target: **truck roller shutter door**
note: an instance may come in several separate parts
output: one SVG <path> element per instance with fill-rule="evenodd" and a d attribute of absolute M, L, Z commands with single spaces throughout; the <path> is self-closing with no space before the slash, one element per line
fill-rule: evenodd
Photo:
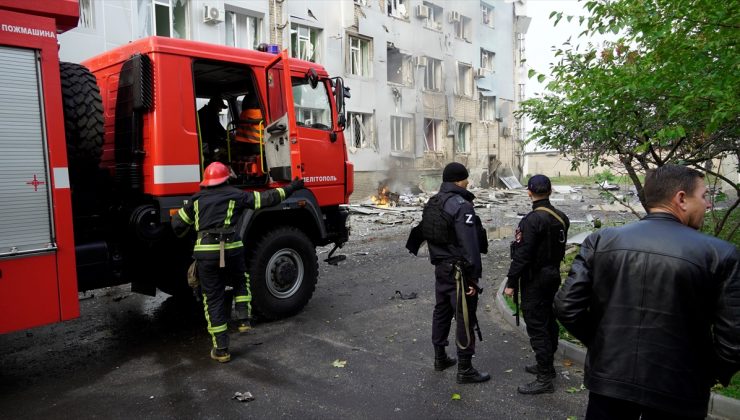
<path fill-rule="evenodd" d="M 0 204 L 0 257 L 10 255 L 52 250 L 53 246 L 48 168 L 42 102 L 37 54 L 34 50 L 6 47 L 0 47 Z"/>

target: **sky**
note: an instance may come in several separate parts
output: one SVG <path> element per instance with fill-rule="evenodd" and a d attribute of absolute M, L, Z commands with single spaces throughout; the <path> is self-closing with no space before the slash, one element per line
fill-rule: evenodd
<path fill-rule="evenodd" d="M 549 74 L 549 64 L 555 60 L 553 46 L 560 47 L 571 35 L 574 41 L 583 29 L 579 27 L 577 19 L 573 19 L 570 23 L 564 18 L 559 22 L 557 27 L 553 27 L 553 20 L 549 19 L 551 11 L 563 11 L 564 15 L 587 16 L 587 11 L 582 7 L 583 3 L 575 0 L 528 0 L 527 5 L 527 15 L 532 18 L 526 37 L 526 51 L 527 67 L 535 69 L 538 73 Z M 536 78 L 527 79 L 527 97 L 534 97 L 536 93 L 541 93 L 544 89 L 544 85 L 537 82 Z"/>

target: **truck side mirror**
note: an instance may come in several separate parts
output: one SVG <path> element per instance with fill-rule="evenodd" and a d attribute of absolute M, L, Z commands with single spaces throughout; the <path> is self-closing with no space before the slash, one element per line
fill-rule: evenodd
<path fill-rule="evenodd" d="M 309 70 L 307 71 L 305 76 L 309 83 L 312 89 L 316 89 L 318 85 L 319 81 L 319 78 L 317 73 L 314 68 L 309 68 Z"/>
<path fill-rule="evenodd" d="M 339 77 L 334 79 L 334 91 L 338 116 L 337 123 L 340 128 L 344 130 L 346 124 L 345 105 L 344 99 L 349 97 L 349 88 L 344 86 L 343 79 Z"/>

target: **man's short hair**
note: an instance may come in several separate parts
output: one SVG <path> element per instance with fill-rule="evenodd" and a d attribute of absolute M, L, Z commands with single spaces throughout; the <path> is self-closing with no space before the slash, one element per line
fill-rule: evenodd
<path fill-rule="evenodd" d="M 658 168 L 647 171 L 643 191 L 645 199 L 645 203 L 648 208 L 658 207 L 659 205 L 668 203 L 675 194 L 680 191 L 685 191 L 688 195 L 692 194 L 697 186 L 697 180 L 704 178 L 704 174 L 697 170 L 685 166 L 672 164 L 667 164 Z"/>

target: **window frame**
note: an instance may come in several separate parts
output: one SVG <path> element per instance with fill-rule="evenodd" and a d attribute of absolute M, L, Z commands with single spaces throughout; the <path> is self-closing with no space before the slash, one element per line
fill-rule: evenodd
<path fill-rule="evenodd" d="M 495 121 L 496 117 L 496 96 L 486 96 L 482 94 L 479 94 L 480 102 L 480 117 L 481 121 L 487 122 L 491 122 Z"/>
<path fill-rule="evenodd" d="M 442 92 L 443 76 L 443 65 L 442 60 L 437 59 L 427 56 L 427 63 L 424 74 L 424 90 L 435 92 Z M 429 83 L 432 78 L 433 83 Z"/>
<path fill-rule="evenodd" d="M 405 20 L 409 20 L 409 10 L 410 0 L 386 0 L 387 15 L 395 18 Z M 399 12 L 399 6 L 404 6 L 405 13 Z"/>
<path fill-rule="evenodd" d="M 348 34 L 348 43 L 347 72 L 352 75 L 365 78 L 373 78 L 373 40 L 370 38 L 364 37 L 354 34 Z M 366 57 L 363 57 L 363 44 L 366 44 Z M 360 61 L 359 63 L 355 63 L 354 56 L 358 56 Z M 352 43 L 357 40 L 358 45 L 355 47 Z M 357 70 L 360 72 L 356 72 L 355 65 L 357 65 Z M 364 58 L 367 63 L 362 63 Z"/>
<path fill-rule="evenodd" d="M 349 130 L 349 138 L 353 147 L 357 149 L 375 149 L 375 119 L 373 113 L 359 112 L 350 111 L 348 114 L 348 122 L 347 127 Z M 355 125 L 357 124 L 361 126 L 359 132 L 355 130 L 359 127 Z M 359 122 L 355 119 L 358 117 L 362 118 Z M 358 142 L 358 134 L 360 138 Z"/>
<path fill-rule="evenodd" d="M 457 124 L 455 140 L 455 153 L 462 154 L 470 154 L 470 142 L 472 127 L 472 123 L 462 122 L 458 122 Z"/>
<path fill-rule="evenodd" d="M 429 17 L 424 19 L 424 26 L 425 28 L 437 31 L 441 31 L 443 26 L 444 8 L 428 1 L 423 1 L 422 4 L 424 6 L 429 10 Z"/>
<path fill-rule="evenodd" d="M 177 39 L 190 39 L 190 23 L 189 25 L 190 8 L 191 0 L 151 0 L 151 11 L 152 35 L 167 37 Z M 184 33 L 180 34 L 182 36 L 175 36 L 175 7 L 179 1 L 184 9 L 183 25 Z M 158 10 L 157 6 L 167 9 L 167 15 L 168 23 L 167 34 L 160 34 L 158 31 L 157 14 Z"/>
<path fill-rule="evenodd" d="M 403 86 L 413 86 L 415 79 L 413 60 L 413 56 L 410 54 L 406 54 L 402 52 L 391 43 L 387 43 L 386 58 L 386 74 L 388 83 Z M 391 57 L 396 55 L 400 56 L 400 66 L 394 68 L 391 63 Z M 400 82 L 396 81 L 394 77 L 391 77 L 394 71 L 398 74 L 400 74 Z"/>
<path fill-rule="evenodd" d="M 472 97 L 474 93 L 473 81 L 474 81 L 473 73 L 473 69 L 472 65 L 467 63 L 461 62 L 457 62 L 457 95 L 467 97 Z"/>
<path fill-rule="evenodd" d="M 492 51 L 481 48 L 480 63 L 480 68 L 486 69 L 490 73 L 495 73 L 495 59 L 496 53 Z M 484 60 L 484 55 L 486 57 Z"/>
<path fill-rule="evenodd" d="M 407 154 L 411 153 L 411 147 L 413 135 L 413 118 L 393 115 L 391 117 L 390 137 L 391 141 L 391 152 L 395 154 Z M 400 132 L 401 138 L 398 138 Z"/>
<path fill-rule="evenodd" d="M 297 58 L 302 60 L 316 63 L 320 63 L 320 59 L 323 58 L 321 53 L 323 29 L 317 27 L 305 25 L 298 23 L 291 23 L 290 36 L 290 56 L 293 58 Z M 315 30 L 315 44 L 313 44 L 313 51 L 312 58 L 307 56 L 304 58 L 298 54 L 304 50 L 299 47 L 303 43 L 300 41 L 307 41 L 307 44 L 311 44 L 311 35 Z M 300 35 L 300 29 L 304 29 L 308 31 L 308 36 Z M 296 40 L 295 44 L 299 51 L 295 51 L 293 38 L 295 34 Z"/>
<path fill-rule="evenodd" d="M 95 19 L 95 4 L 93 0 L 79 0 L 78 4 L 79 8 L 79 16 L 77 28 L 92 31 L 96 30 Z"/>
<path fill-rule="evenodd" d="M 225 36 L 225 45 L 240 48 L 256 50 L 257 46 L 263 42 L 264 33 L 264 18 L 256 14 L 227 8 L 225 11 L 225 19 L 224 26 Z M 246 30 L 246 46 L 239 45 L 239 39 L 244 39 L 239 34 L 239 21 L 240 17 L 244 19 Z M 229 32 L 231 32 L 231 39 L 232 43 L 229 42 Z M 256 35 L 256 39 L 252 39 L 253 35 Z"/>
<path fill-rule="evenodd" d="M 442 142 L 444 135 L 442 128 L 442 124 L 443 120 L 431 118 L 424 118 L 424 152 L 435 153 L 442 152 Z M 432 139 L 428 137 L 428 127 L 432 127 Z M 430 147 L 430 139 L 431 141 L 431 147 Z"/>
<path fill-rule="evenodd" d="M 463 40 L 467 42 L 471 42 L 472 36 L 472 19 L 463 15 L 460 15 L 460 19 L 454 22 L 453 23 L 453 31 L 457 39 Z"/>
<path fill-rule="evenodd" d="M 494 22 L 495 14 L 494 7 L 486 3 L 481 2 L 481 23 L 486 26 L 490 28 L 495 28 Z"/>

